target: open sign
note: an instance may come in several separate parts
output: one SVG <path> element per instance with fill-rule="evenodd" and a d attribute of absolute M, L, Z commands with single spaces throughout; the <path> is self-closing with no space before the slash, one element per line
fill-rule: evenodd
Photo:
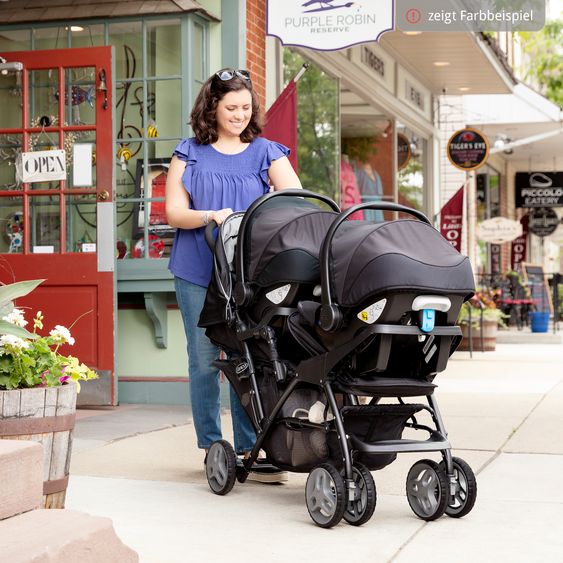
<path fill-rule="evenodd" d="M 29 183 L 53 181 L 66 179 L 66 165 L 65 150 L 58 150 L 38 151 L 21 153 L 17 163 L 17 177 L 20 183 Z"/>

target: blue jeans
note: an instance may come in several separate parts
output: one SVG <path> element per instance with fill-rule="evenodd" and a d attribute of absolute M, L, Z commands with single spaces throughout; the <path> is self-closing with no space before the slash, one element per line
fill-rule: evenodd
<path fill-rule="evenodd" d="M 177 277 L 175 281 L 176 296 L 182 315 L 187 341 L 189 373 L 190 383 L 189 387 L 193 418 L 199 448 L 208 449 L 214 441 L 222 439 L 220 413 L 220 388 L 219 371 L 210 364 L 219 357 L 219 349 L 205 336 L 205 330 L 196 326 L 203 306 L 207 289 Z M 251 450 L 256 440 L 256 436 L 251 422 L 232 387 L 230 385 L 230 399 L 235 451 L 240 454 Z"/>

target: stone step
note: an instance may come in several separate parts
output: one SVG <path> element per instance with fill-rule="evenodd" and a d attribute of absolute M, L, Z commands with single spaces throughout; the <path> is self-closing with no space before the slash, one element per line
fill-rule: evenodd
<path fill-rule="evenodd" d="M 21 440 L 0 440 L 0 520 L 14 516 L 18 514 L 38 508 L 43 503 L 43 449 L 41 445 L 33 441 Z M 0 523 L 0 528 L 4 526 Z"/>
<path fill-rule="evenodd" d="M 135 563 L 139 561 L 138 554 L 122 542 L 117 535 L 109 518 L 93 516 L 77 511 L 62 509 L 38 509 L 0 522 L 0 544 L 2 548 L 0 560 L 12 563 L 47 563 L 51 562 L 64 563 Z"/>

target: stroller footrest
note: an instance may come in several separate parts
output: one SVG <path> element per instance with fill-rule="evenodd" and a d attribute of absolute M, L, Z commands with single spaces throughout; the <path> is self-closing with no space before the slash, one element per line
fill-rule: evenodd
<path fill-rule="evenodd" d="M 381 397 L 414 396 L 426 396 L 431 395 L 436 387 L 433 383 L 421 380 L 408 378 L 389 378 L 373 376 L 374 377 L 341 377 L 336 380 L 333 385 L 334 391 L 347 393 Z"/>
<path fill-rule="evenodd" d="M 451 448 L 450 441 L 437 432 L 433 432 L 430 437 L 426 440 L 399 439 L 393 440 L 383 440 L 376 442 L 368 443 L 363 441 L 353 434 L 350 434 L 350 438 L 353 448 L 358 451 L 364 453 L 391 453 L 414 452 L 437 451 Z"/>

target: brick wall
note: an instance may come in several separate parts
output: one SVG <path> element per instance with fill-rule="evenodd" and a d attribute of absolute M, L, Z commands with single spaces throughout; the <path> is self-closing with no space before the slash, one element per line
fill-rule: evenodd
<path fill-rule="evenodd" d="M 247 0 L 246 5 L 246 45 L 247 69 L 251 72 L 253 86 L 259 97 L 261 109 L 265 108 L 266 77 L 265 60 L 266 59 L 265 50 L 266 14 L 266 0 Z"/>

